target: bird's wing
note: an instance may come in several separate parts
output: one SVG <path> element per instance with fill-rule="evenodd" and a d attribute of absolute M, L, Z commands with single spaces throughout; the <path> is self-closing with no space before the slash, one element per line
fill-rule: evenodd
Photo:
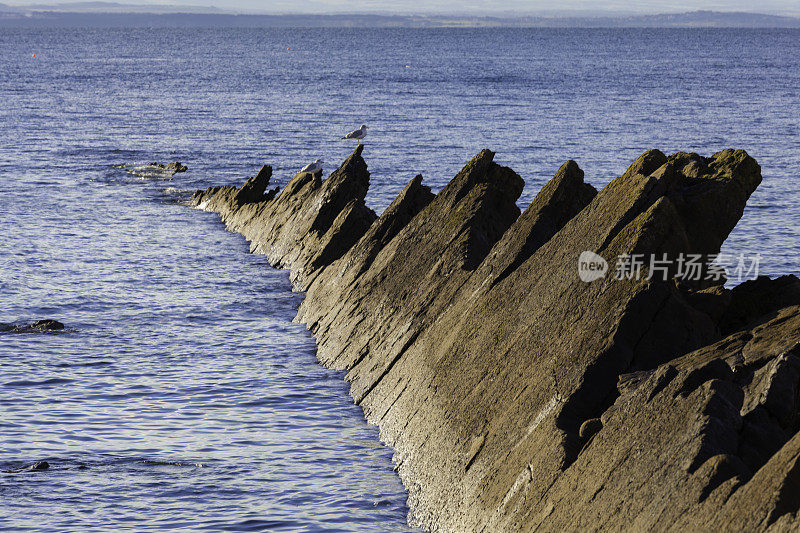
<path fill-rule="evenodd" d="M 357 130 L 355 130 L 347 134 L 344 138 L 348 139 L 355 138 L 361 133 L 361 130 L 359 129 Z"/>

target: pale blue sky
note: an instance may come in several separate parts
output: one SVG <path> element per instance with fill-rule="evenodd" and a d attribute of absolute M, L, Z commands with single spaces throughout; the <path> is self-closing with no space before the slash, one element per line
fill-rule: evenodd
<path fill-rule="evenodd" d="M 571 12 L 586 13 L 606 12 L 619 13 L 657 13 L 690 11 L 700 9 L 708 9 L 722 11 L 741 11 L 791 15 L 800 15 L 800 0 L 763 0 L 756 2 L 749 0 L 700 0 L 696 1 L 644 0 L 623 1 L 617 0 L 568 0 L 556 3 L 542 0 L 508 0 L 504 1 L 472 0 L 461 1 L 449 0 L 295 0 L 291 2 L 284 0 L 115 0 L 119 3 L 176 5 L 212 6 L 233 11 L 253 11 L 283 13 L 333 13 L 337 12 L 406 13 L 471 13 L 496 14 L 512 12 L 537 13 L 567 13 Z M 59 0 L 0 0 L 5 3 L 15 5 L 70 3 Z"/>

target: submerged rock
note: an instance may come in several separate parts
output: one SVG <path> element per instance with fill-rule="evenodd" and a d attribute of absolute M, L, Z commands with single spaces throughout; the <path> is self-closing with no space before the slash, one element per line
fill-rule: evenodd
<path fill-rule="evenodd" d="M 271 168 L 239 187 L 216 187 L 194 193 L 193 205 L 219 213 L 229 228 L 242 234 L 275 265 L 290 268 L 294 284 L 308 293 L 297 314 L 316 336 L 320 362 L 346 371 L 352 396 L 397 452 L 399 473 L 409 490 L 409 501 L 418 520 L 432 530 L 489 531 L 612 529 L 764 530 L 800 528 L 796 461 L 800 448 L 800 283 L 796 278 L 760 279 L 730 290 L 704 266 L 699 279 L 688 279 L 674 266 L 688 253 L 706 260 L 717 253 L 761 180 L 760 167 L 742 150 L 726 150 L 709 157 L 648 151 L 598 193 L 574 161 L 567 161 L 521 214 L 516 204 L 524 182 L 513 170 L 495 163 L 492 151 L 481 151 L 435 196 L 417 175 L 379 218 L 363 204 L 370 178 L 360 147 L 324 182 L 318 175 L 298 174 L 279 192 L 266 194 Z M 587 252 L 612 266 L 620 256 L 658 257 L 668 266 L 643 265 L 640 277 L 605 274 L 588 284 L 578 277 L 578 258 Z"/>
<path fill-rule="evenodd" d="M 154 162 L 132 165 L 121 165 L 121 167 L 126 169 L 131 174 L 139 177 L 148 178 L 169 178 L 173 176 L 177 173 L 182 173 L 187 171 L 188 167 L 177 161 L 166 164 Z"/>
<path fill-rule="evenodd" d="M 64 324 L 58 321 L 50 319 L 43 319 L 45 320 L 40 320 L 33 323 L 28 327 L 33 330 L 38 331 L 50 331 L 61 330 L 65 328 Z"/>
<path fill-rule="evenodd" d="M 44 319 L 28 324 L 21 325 L 7 324 L 0 324 L 0 332 L 20 333 L 43 332 L 57 331 L 62 330 L 65 328 L 64 324 L 58 321 L 50 319 Z"/>
<path fill-rule="evenodd" d="M 21 473 L 35 471 L 39 471 L 46 470 L 50 468 L 50 464 L 46 461 L 40 461 L 27 466 L 22 467 L 15 469 L 8 470 L 4 470 L 3 473 Z"/>

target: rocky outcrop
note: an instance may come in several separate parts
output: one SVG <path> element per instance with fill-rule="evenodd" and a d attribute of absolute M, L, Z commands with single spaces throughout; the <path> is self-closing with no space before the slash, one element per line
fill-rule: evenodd
<path fill-rule="evenodd" d="M 182 173 L 187 171 L 189 168 L 178 161 L 174 161 L 165 165 L 164 168 L 168 171 L 175 173 Z"/>
<path fill-rule="evenodd" d="M 320 362 L 347 371 L 352 397 L 396 451 L 398 471 L 409 490 L 409 501 L 419 522 L 434 531 L 501 531 L 610 529 L 637 530 L 790 530 L 800 526 L 797 456 L 800 421 L 800 281 L 793 277 L 754 280 L 731 290 L 705 265 L 695 278 L 686 275 L 683 259 L 689 253 L 706 261 L 718 252 L 762 178 L 758 164 L 743 151 L 725 150 L 707 158 L 695 154 L 648 151 L 599 193 L 586 182 L 576 162 L 567 161 L 521 214 L 516 205 L 524 181 L 512 170 L 494 162 L 494 153 L 484 149 L 437 195 L 415 177 L 379 218 L 364 205 L 369 176 L 360 146 L 329 178 L 299 173 L 279 192 L 265 193 L 271 173 L 267 167 L 243 187 L 216 187 L 194 194 L 193 205 L 220 213 L 228 227 L 250 239 L 252 251 L 266 254 L 272 264 L 290 269 L 293 283 L 308 293 L 297 314 L 316 336 Z M 578 277 L 578 257 L 588 251 L 610 263 L 609 273 L 588 284 Z M 655 258 L 636 272 L 613 273 L 619 257 Z"/>
<path fill-rule="evenodd" d="M 300 288 L 307 286 L 320 269 L 343 255 L 363 236 L 377 217 L 364 203 L 369 183 L 369 173 L 361 154 L 364 146 L 359 146 L 353 154 L 323 182 L 319 173 L 297 173 L 281 191 L 265 192 L 271 176 L 271 167 L 264 167 L 255 178 L 249 179 L 243 187 L 216 187 L 195 193 L 190 201 L 200 208 L 220 212 L 225 223 L 233 230 L 242 233 L 251 243 L 251 251 L 265 254 L 273 265 L 291 269 L 291 280 Z"/>

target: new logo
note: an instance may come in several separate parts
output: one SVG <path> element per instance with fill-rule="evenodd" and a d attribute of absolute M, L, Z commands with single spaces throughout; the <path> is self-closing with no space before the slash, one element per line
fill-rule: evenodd
<path fill-rule="evenodd" d="M 608 263 L 604 258 L 593 252 L 589 251 L 583 251 L 578 258 L 578 273 L 581 280 L 588 283 L 603 278 L 608 270 Z"/>

